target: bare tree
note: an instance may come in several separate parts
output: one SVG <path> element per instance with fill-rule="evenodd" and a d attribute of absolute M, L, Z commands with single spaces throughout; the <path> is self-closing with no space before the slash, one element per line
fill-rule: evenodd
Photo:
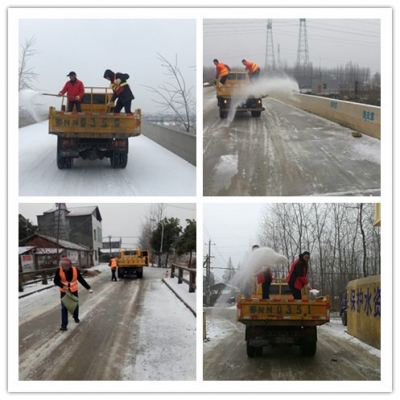
<path fill-rule="evenodd" d="M 37 81 L 39 74 L 35 73 L 33 67 L 28 67 L 28 63 L 31 57 L 38 53 L 33 47 L 36 42 L 35 36 L 30 39 L 26 39 L 25 44 L 21 46 L 21 56 L 19 64 L 18 79 L 18 90 L 29 89 L 34 89 L 34 81 Z"/>
<path fill-rule="evenodd" d="M 143 85 L 153 92 L 160 96 L 161 100 L 152 100 L 163 108 L 163 112 L 172 111 L 175 115 L 179 124 L 184 127 L 185 131 L 189 133 L 191 132 L 195 134 L 196 125 L 195 110 L 195 101 L 192 96 L 191 92 L 193 85 L 189 90 L 186 86 L 185 80 L 178 66 L 177 55 L 173 64 L 157 52 L 158 58 L 162 63 L 162 67 L 166 68 L 166 75 L 172 78 L 172 82 L 167 82 L 157 88 L 149 86 Z"/>

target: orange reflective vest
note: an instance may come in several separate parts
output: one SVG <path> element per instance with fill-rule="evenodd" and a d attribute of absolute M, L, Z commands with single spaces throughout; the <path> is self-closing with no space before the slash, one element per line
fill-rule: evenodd
<path fill-rule="evenodd" d="M 117 268 L 117 262 L 116 258 L 112 258 L 111 261 L 111 263 L 110 268 L 113 269 Z"/>
<path fill-rule="evenodd" d="M 110 86 L 116 95 L 118 95 L 124 90 L 124 86 L 127 86 L 128 84 L 129 83 L 125 82 L 118 84 L 114 82 L 110 84 Z"/>
<path fill-rule="evenodd" d="M 245 68 L 248 72 L 248 74 L 251 74 L 255 72 L 260 69 L 258 65 L 255 63 L 248 61 L 247 61 L 243 64 L 245 64 Z"/>
<path fill-rule="evenodd" d="M 229 70 L 229 68 L 226 64 L 222 63 L 218 63 L 216 66 L 217 73 L 216 78 L 220 78 L 224 76 L 229 75 L 230 68 Z"/>
<path fill-rule="evenodd" d="M 71 292 L 75 292 L 78 291 L 78 271 L 76 267 L 72 266 L 71 267 L 73 272 L 71 282 L 67 281 L 66 276 L 64 270 L 60 267 L 59 273 L 61 282 L 62 283 L 64 287 L 68 287 Z M 64 288 L 60 288 L 61 292 L 65 293 L 65 289 Z"/>

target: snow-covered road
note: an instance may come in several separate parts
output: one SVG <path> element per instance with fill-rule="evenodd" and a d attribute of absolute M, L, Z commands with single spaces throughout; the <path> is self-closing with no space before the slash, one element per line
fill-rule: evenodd
<path fill-rule="evenodd" d="M 162 280 L 165 276 L 165 269 L 149 267 L 144 270 L 143 279 L 110 281 L 111 276 L 108 265 L 103 264 L 92 268 L 101 272 L 98 276 L 86 279 L 95 292 L 91 294 L 81 287 L 79 291 L 81 323 L 76 324 L 70 321 L 67 332 L 59 332 L 60 318 L 59 291 L 54 286 L 44 291 L 19 299 L 19 379 L 32 381 L 56 380 L 81 380 L 160 381 L 173 380 L 188 381 L 196 379 L 196 317 Z"/>
<path fill-rule="evenodd" d="M 207 87 L 204 91 L 203 168 L 203 188 L 205 196 L 334 196 L 360 196 L 379 196 L 381 185 L 381 144 L 379 140 L 364 135 L 359 138 L 353 138 L 351 130 L 317 116 L 268 97 L 263 102 L 265 109 L 260 118 L 252 118 L 249 113 L 238 113 L 232 121 L 220 119 L 214 91 Z"/>
<path fill-rule="evenodd" d="M 323 326 L 318 327 L 318 342 L 316 355 L 311 358 L 301 356 L 296 347 L 264 347 L 262 356 L 250 359 L 246 356 L 245 325 L 236 321 L 236 307 L 206 308 L 207 339 L 204 343 L 204 381 L 253 381 L 257 380 L 280 381 L 284 380 L 291 381 L 379 381 L 381 377 L 381 365 L 380 350 L 374 348 L 347 334 L 346 329 L 341 323 L 339 316 L 331 316 L 331 321 Z"/>
<path fill-rule="evenodd" d="M 126 169 L 112 169 L 108 159 L 90 161 L 76 158 L 72 169 L 61 170 L 57 169 L 56 160 L 57 136 L 48 134 L 48 120 L 19 129 L 19 196 L 161 196 L 196 196 L 196 168 L 192 165 L 144 136 L 129 138 L 129 147 L 128 164 Z"/>

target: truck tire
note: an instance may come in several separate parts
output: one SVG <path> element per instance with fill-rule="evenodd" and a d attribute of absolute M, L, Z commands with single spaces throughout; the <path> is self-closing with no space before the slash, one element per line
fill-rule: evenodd
<path fill-rule="evenodd" d="M 73 165 L 73 158 L 71 157 L 65 157 L 65 165 L 67 169 L 71 169 Z"/>
<path fill-rule="evenodd" d="M 119 168 L 126 168 L 128 161 L 128 154 L 124 153 L 122 154 L 120 154 L 120 164 Z"/>
<path fill-rule="evenodd" d="M 223 119 L 227 118 L 227 112 L 222 110 L 220 110 L 219 113 L 220 118 Z"/>
<path fill-rule="evenodd" d="M 261 112 L 259 111 L 251 111 L 251 116 L 254 117 L 259 117 L 261 116 Z"/>
<path fill-rule="evenodd" d="M 317 342 L 315 341 L 303 341 L 300 345 L 300 353 L 304 356 L 310 356 L 310 357 L 315 355 L 317 347 Z"/>
<path fill-rule="evenodd" d="M 342 320 L 342 325 L 347 326 L 347 313 L 345 310 L 342 314 L 341 318 Z"/>
<path fill-rule="evenodd" d="M 59 137 L 57 137 L 57 153 L 56 157 L 57 161 L 57 165 L 58 169 L 62 169 L 66 168 L 66 158 L 62 156 L 61 155 L 61 138 Z"/>
<path fill-rule="evenodd" d="M 58 154 L 57 155 L 57 165 L 58 169 L 63 169 L 67 166 L 64 165 L 66 164 L 65 161 L 65 157 L 63 157 Z"/>
<path fill-rule="evenodd" d="M 254 358 L 256 355 L 256 347 L 250 345 L 248 340 L 246 343 L 246 348 L 247 356 L 250 358 Z"/>
<path fill-rule="evenodd" d="M 256 351 L 255 352 L 257 357 L 261 357 L 263 354 L 263 348 L 261 345 L 260 347 L 256 347 Z"/>

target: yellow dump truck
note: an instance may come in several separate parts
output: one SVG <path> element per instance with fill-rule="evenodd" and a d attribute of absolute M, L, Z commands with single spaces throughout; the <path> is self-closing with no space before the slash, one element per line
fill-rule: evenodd
<path fill-rule="evenodd" d="M 111 99 L 112 93 L 111 88 L 99 87 L 86 87 L 82 101 L 81 108 L 82 112 L 65 112 L 68 107 L 68 102 L 65 97 L 62 98 L 61 107 L 58 111 L 54 106 L 49 108 L 49 134 L 57 135 L 57 165 L 59 169 L 72 169 L 74 157 L 91 160 L 109 158 L 112 168 L 125 168 L 127 164 L 129 147 L 128 138 L 141 135 L 141 110 L 137 109 L 131 114 L 120 113 L 115 115 L 112 108 L 107 105 Z"/>
<path fill-rule="evenodd" d="M 291 346 L 299 346 L 301 354 L 307 356 L 314 356 L 317 348 L 317 327 L 330 321 L 330 304 L 328 295 L 314 298 L 303 288 L 302 300 L 294 300 L 287 284 L 283 278 L 278 278 L 271 283 L 269 300 L 261 298 L 261 285 L 257 285 L 257 289 L 249 298 L 239 295 L 237 301 L 237 311 L 236 320 L 246 325 L 245 338 L 248 358 L 262 355 L 264 346 L 276 346 L 280 345 Z"/>
<path fill-rule="evenodd" d="M 135 276 L 138 278 L 143 278 L 143 267 L 147 267 L 149 265 L 150 257 L 150 253 L 148 250 L 132 249 L 125 249 L 121 250 L 119 258 L 117 258 L 117 274 L 119 279 L 126 277 L 130 277 Z"/>
<path fill-rule="evenodd" d="M 219 115 L 221 119 L 226 118 L 231 108 L 235 108 L 235 112 L 246 112 L 250 111 L 252 117 L 261 117 L 261 112 L 265 110 L 262 103 L 262 98 L 255 93 L 259 91 L 255 83 L 251 83 L 246 72 L 242 71 L 231 70 L 224 85 L 217 81 L 216 86 L 216 93 L 219 110 Z M 251 90 L 253 86 L 254 91 Z"/>

